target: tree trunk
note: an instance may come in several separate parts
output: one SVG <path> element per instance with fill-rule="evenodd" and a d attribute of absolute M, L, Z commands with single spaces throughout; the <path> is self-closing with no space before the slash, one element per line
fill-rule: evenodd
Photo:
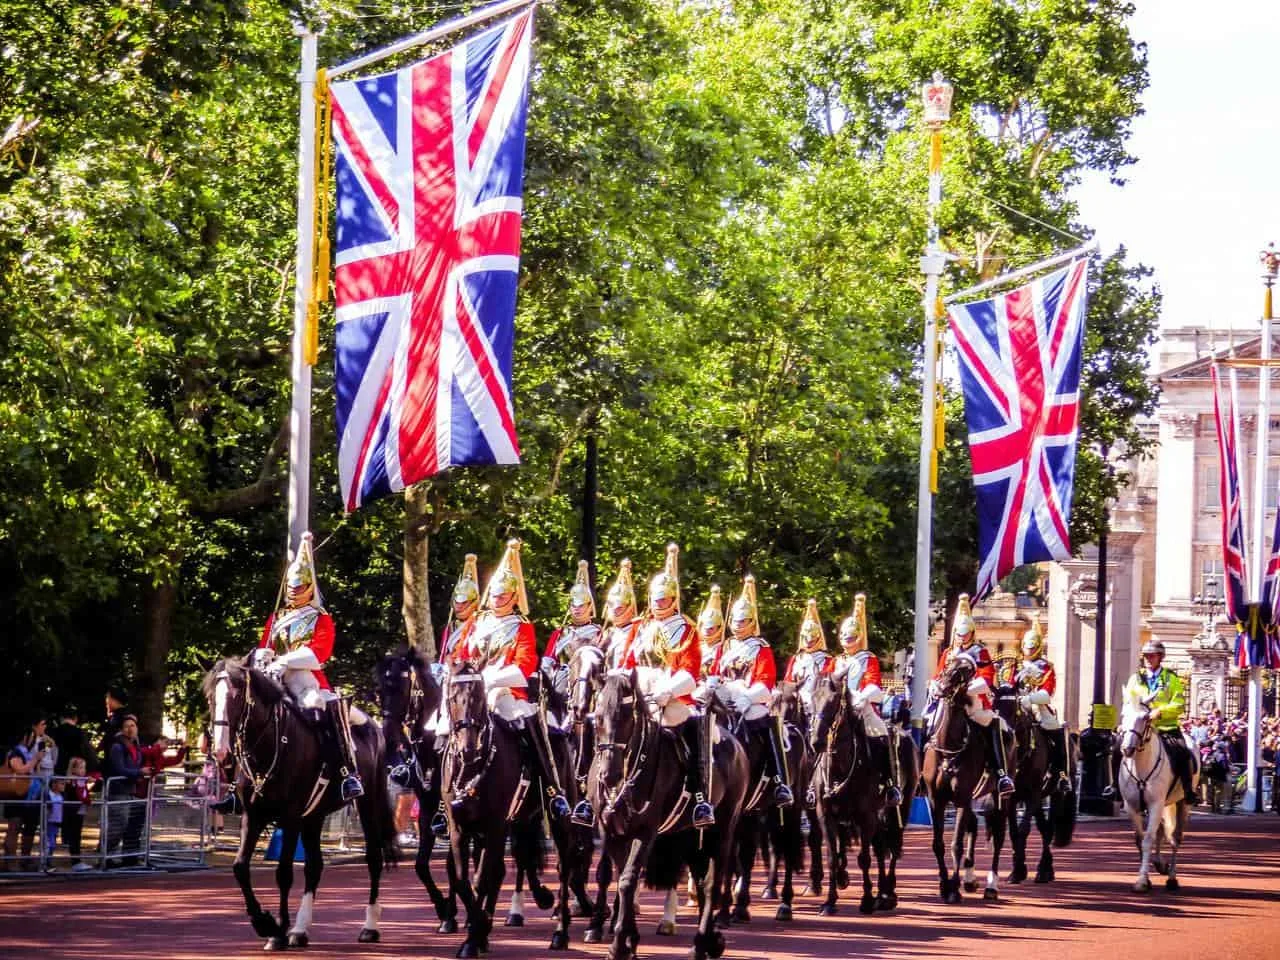
<path fill-rule="evenodd" d="M 403 597 L 402 612 L 409 642 L 431 661 L 436 658 L 436 646 L 429 602 L 428 576 L 429 572 L 429 483 L 419 483 L 405 489 L 404 555 L 403 572 Z"/>
<path fill-rule="evenodd" d="M 143 742 L 148 742 L 161 735 L 163 729 L 164 701 L 168 678 L 167 661 L 171 645 L 173 616 L 177 603 L 177 585 L 171 580 L 147 587 L 144 592 L 145 630 L 144 644 L 141 654 L 137 688 L 130 706 L 138 718 L 140 736 Z"/>
<path fill-rule="evenodd" d="M 582 498 L 581 557 L 588 561 L 590 582 L 594 593 L 594 587 L 596 580 L 596 556 L 597 534 L 596 510 L 598 494 L 598 442 L 597 429 L 598 419 L 594 414 L 589 424 L 585 442 L 584 482 Z"/>

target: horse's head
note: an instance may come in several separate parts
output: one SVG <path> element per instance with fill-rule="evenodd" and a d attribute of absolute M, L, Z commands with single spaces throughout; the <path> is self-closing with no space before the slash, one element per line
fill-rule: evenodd
<path fill-rule="evenodd" d="M 225 760 L 231 748 L 232 731 L 241 725 L 248 707 L 250 687 L 250 672 L 241 658 L 226 658 L 216 662 L 204 677 L 203 690 L 209 708 L 212 729 L 211 750 L 219 763 Z"/>
<path fill-rule="evenodd" d="M 836 727 L 837 719 L 841 714 L 845 698 L 845 685 L 843 681 L 826 674 L 817 677 L 814 684 L 813 701 L 813 712 L 810 728 L 810 741 L 814 749 L 819 751 L 824 749 L 826 741 Z"/>
<path fill-rule="evenodd" d="M 405 739 L 414 740 L 420 735 L 427 717 L 436 709 L 440 701 L 440 688 L 425 659 L 416 647 L 405 645 L 380 659 L 373 672 L 378 702 L 383 712 L 385 733 L 389 750 L 400 747 Z"/>
<path fill-rule="evenodd" d="M 1128 699 L 1122 709 L 1119 729 L 1121 753 L 1127 758 L 1132 757 L 1150 735 L 1150 718 L 1146 706 L 1133 699 Z"/>
<path fill-rule="evenodd" d="M 970 657 L 962 655 L 954 658 L 938 678 L 938 684 L 940 692 L 940 698 L 952 702 L 959 707 L 964 705 L 958 701 L 963 697 L 967 697 L 968 686 L 976 675 L 976 664 Z"/>
<path fill-rule="evenodd" d="M 451 737 L 464 757 L 481 748 L 489 723 L 489 716 L 485 686 L 482 674 L 469 664 L 463 663 L 453 668 L 446 687 L 445 708 L 448 714 Z"/>
<path fill-rule="evenodd" d="M 791 724 L 800 725 L 802 721 L 802 706 L 797 685 L 789 681 L 781 681 L 775 687 L 770 711 L 772 716 L 779 718 L 784 724 Z"/>
<path fill-rule="evenodd" d="M 585 644 L 578 647 L 570 658 L 568 674 L 568 704 L 574 724 L 580 724 L 586 721 L 592 710 L 592 705 L 604 684 L 605 672 L 605 652 L 593 644 Z"/>
<path fill-rule="evenodd" d="M 648 709 L 641 693 L 636 670 L 612 670 L 604 677 L 602 686 L 596 701 L 594 716 L 597 755 L 603 755 L 604 764 L 600 779 L 606 788 L 613 789 L 624 776 L 626 757 L 633 742 L 643 731 Z"/>

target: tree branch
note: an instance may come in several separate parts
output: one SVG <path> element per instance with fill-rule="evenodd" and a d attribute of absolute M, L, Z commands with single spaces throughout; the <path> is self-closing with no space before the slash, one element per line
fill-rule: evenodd
<path fill-rule="evenodd" d="M 289 420 L 287 416 L 282 421 L 275 437 L 265 456 L 256 480 L 249 485 L 219 493 L 211 493 L 192 507 L 196 512 L 206 515 L 222 516 L 231 515 L 268 504 L 278 497 L 283 483 L 277 472 L 277 464 L 288 449 L 289 437 Z"/>

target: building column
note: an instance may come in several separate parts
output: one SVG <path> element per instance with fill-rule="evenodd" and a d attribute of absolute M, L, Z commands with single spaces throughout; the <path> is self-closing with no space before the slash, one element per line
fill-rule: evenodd
<path fill-rule="evenodd" d="M 1160 416 L 1160 462 L 1156 519 L 1155 595 L 1154 606 L 1158 614 L 1187 615 L 1193 593 L 1193 553 L 1196 481 L 1195 440 L 1198 418 L 1192 414 L 1168 412 Z"/>

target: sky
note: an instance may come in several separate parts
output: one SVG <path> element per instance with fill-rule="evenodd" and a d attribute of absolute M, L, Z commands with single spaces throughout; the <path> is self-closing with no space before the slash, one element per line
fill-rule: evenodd
<path fill-rule="evenodd" d="M 1106 176 L 1090 176 L 1075 191 L 1083 222 L 1095 228 L 1103 254 L 1124 243 L 1130 259 L 1150 265 L 1164 294 L 1162 327 L 1257 328 L 1263 302 L 1258 255 L 1273 240 L 1280 248 L 1280 70 L 1280 4 L 1273 0 L 1137 0 L 1130 33 L 1148 46 L 1150 84 L 1144 98 L 1146 113 L 1134 121 L 1128 149 L 1139 160 L 1121 173 L 1128 183 L 1115 187 Z"/>

